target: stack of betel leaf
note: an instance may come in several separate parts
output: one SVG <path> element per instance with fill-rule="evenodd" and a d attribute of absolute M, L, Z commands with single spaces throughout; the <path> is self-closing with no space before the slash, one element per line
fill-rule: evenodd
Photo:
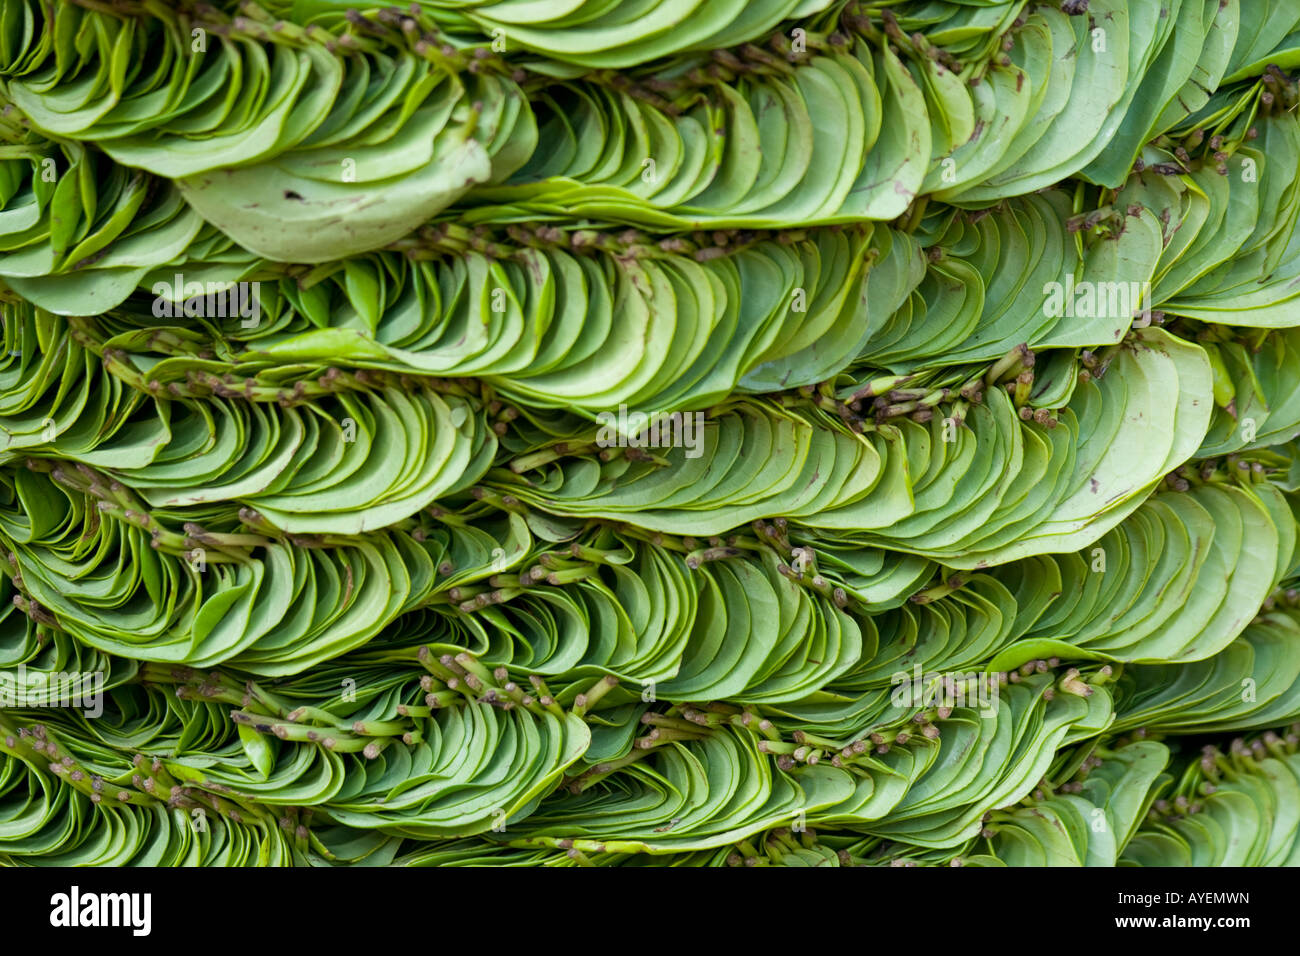
<path fill-rule="evenodd" d="M 1300 0 L 431 0 L 387 8 L 334 0 L 0 0 L 0 863 L 26 865 L 799 866 L 1300 865 Z"/>

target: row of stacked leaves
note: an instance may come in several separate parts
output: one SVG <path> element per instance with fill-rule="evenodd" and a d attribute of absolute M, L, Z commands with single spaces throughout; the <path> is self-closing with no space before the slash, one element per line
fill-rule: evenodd
<path fill-rule="evenodd" d="M 329 0 L 185 5 L 143 0 L 0 0 L 0 317 L 0 677 L 103 674 L 103 713 L 91 717 L 58 695 L 0 713 L 0 860 L 31 864 L 790 865 L 1285 864 L 1300 856 L 1300 135 L 1300 2 L 937 2 L 500 0 L 357 11 Z M 596 416 L 616 408 L 706 415 L 697 444 L 666 449 L 609 441 Z M 1142 287 L 1142 320 L 1094 302 L 1077 315 L 1043 308 L 1048 284 L 1103 288 Z M 186 314 L 186 283 L 258 283 L 257 315 Z M 900 701 L 897 674 L 919 675 L 928 692 Z"/>

